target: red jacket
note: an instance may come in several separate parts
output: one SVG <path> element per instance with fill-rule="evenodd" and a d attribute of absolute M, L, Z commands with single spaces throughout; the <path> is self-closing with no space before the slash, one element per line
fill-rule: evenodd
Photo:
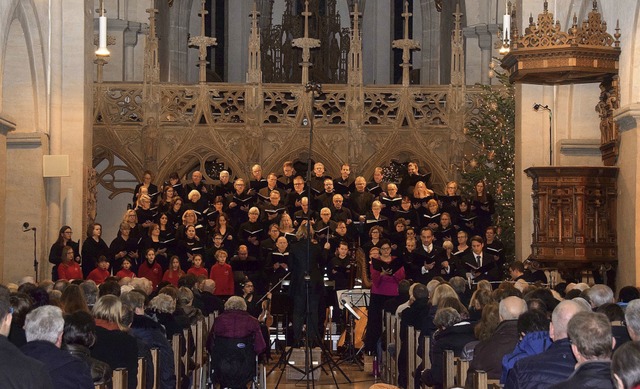
<path fill-rule="evenodd" d="M 121 270 L 117 272 L 116 277 L 123 278 L 127 277 L 134 278 L 136 277 L 136 274 L 132 271 L 129 269 L 130 270 L 121 269 Z"/>
<path fill-rule="evenodd" d="M 99 285 L 104 282 L 106 278 L 108 278 L 111 274 L 109 270 L 105 270 L 98 267 L 91 271 L 87 277 L 87 280 L 92 280 L 98 285 Z"/>
<path fill-rule="evenodd" d="M 194 274 L 195 276 L 199 276 L 201 275 L 207 277 L 210 275 L 206 269 L 207 268 L 199 267 L 201 268 L 196 268 L 192 266 L 187 272 L 189 274 Z"/>
<path fill-rule="evenodd" d="M 228 264 L 219 265 L 221 264 L 217 263 L 211 267 L 210 278 L 215 281 L 216 286 L 215 288 L 214 295 L 230 296 L 234 294 L 234 281 L 232 267 Z"/>
<path fill-rule="evenodd" d="M 79 279 L 83 279 L 82 269 L 78 263 L 73 260 L 70 264 L 62 263 L 58 266 L 58 275 L 59 279 L 72 280 Z"/>
<path fill-rule="evenodd" d="M 165 272 L 162 280 L 172 282 L 170 283 L 176 287 L 178 287 L 178 280 L 186 274 L 180 269 L 177 271 L 173 271 L 170 269 L 166 271 Z"/>
<path fill-rule="evenodd" d="M 151 281 L 154 289 L 155 290 L 162 279 L 162 267 L 155 261 L 150 265 L 148 261 L 144 261 L 140 266 L 138 272 L 138 277 L 142 278 L 142 277 L 146 278 Z"/>

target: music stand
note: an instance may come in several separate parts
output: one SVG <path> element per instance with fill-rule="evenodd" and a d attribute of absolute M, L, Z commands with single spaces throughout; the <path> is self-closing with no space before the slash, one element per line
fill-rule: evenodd
<path fill-rule="evenodd" d="M 363 348 L 356 350 L 355 345 L 355 320 L 360 320 L 364 317 L 367 317 L 367 313 L 360 308 L 369 306 L 370 291 L 363 289 L 353 289 L 351 290 L 342 290 L 337 292 L 339 307 L 348 311 L 348 316 L 347 327 L 345 334 L 345 344 L 346 348 L 338 362 L 338 364 L 346 362 L 356 363 L 360 369 L 364 369 L 364 363 L 358 358 Z"/>

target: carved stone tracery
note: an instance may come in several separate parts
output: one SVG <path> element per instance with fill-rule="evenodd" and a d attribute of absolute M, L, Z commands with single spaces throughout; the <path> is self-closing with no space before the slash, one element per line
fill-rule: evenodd
<path fill-rule="evenodd" d="M 453 86 L 375 86 L 362 84 L 362 41 L 359 28 L 360 13 L 355 5 L 351 33 L 347 38 L 349 54 L 344 56 L 349 72 L 344 78 L 347 84 L 325 84 L 321 95 L 311 102 L 300 83 L 286 84 L 263 84 L 260 75 L 265 66 L 260 39 L 265 37 L 256 28 L 259 15 L 255 9 L 251 12 L 252 28 L 249 49 L 250 62 L 246 84 L 206 83 L 191 85 L 158 83 L 154 77 L 145 76 L 145 83 L 97 83 L 95 87 L 94 140 L 94 167 L 106 158 L 109 173 L 120 168 L 114 165 L 116 157 L 124 162 L 127 170 L 140 180 L 145 169 L 154 167 L 158 183 L 174 170 L 184 176 L 195 166 L 203 166 L 209 158 L 222 162 L 238 176 L 247 176 L 252 164 L 261 163 L 265 172 L 270 171 L 280 172 L 283 161 L 301 159 L 308 151 L 308 128 L 301 123 L 307 114 L 313 112 L 316 138 L 312 153 L 315 160 L 324 162 L 329 174 L 337 174 L 343 162 L 351 163 L 354 173 L 370 176 L 375 166 L 386 166 L 393 160 L 405 161 L 410 158 L 420 161 L 422 170 L 432 172 L 432 182 L 440 192 L 446 181 L 457 178 L 459 164 L 465 150 L 464 134 L 451 141 L 452 134 L 462 134 L 464 126 L 478 114 L 477 104 L 478 88 L 464 86 L 464 74 L 461 25 L 456 23 L 456 67 L 451 70 L 457 83 Z M 110 173 L 99 174 L 98 180 L 114 195 L 122 191 L 108 182 Z M 145 71 L 157 74 L 157 57 L 150 54 L 145 62 Z M 311 10 L 317 10 L 317 0 L 308 2 Z M 155 10 L 149 10 L 151 25 Z"/>

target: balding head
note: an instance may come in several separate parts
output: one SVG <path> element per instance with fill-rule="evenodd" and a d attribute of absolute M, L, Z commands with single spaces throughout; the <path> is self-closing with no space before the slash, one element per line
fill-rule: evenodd
<path fill-rule="evenodd" d="M 210 279 L 205 279 L 202 284 L 201 289 L 204 292 L 212 293 L 213 294 L 215 290 L 215 281 L 214 281 Z"/>
<path fill-rule="evenodd" d="M 554 342 L 568 337 L 567 332 L 569 322 L 574 315 L 579 312 L 584 312 L 589 310 L 584 305 L 571 300 L 566 300 L 559 303 L 553 311 L 552 316 L 552 321 L 550 327 L 550 337 Z"/>
<path fill-rule="evenodd" d="M 518 297 L 514 296 L 510 296 L 501 300 L 499 304 L 499 311 L 500 321 L 517 320 L 521 314 L 527 311 L 527 306 L 526 302 L 522 299 Z"/>

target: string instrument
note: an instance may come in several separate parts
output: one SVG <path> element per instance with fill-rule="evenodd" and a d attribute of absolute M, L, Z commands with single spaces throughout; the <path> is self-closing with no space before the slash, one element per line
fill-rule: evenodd
<path fill-rule="evenodd" d="M 364 252 L 361 247 L 356 250 L 355 256 L 356 262 L 358 266 L 358 270 L 359 270 L 362 283 L 362 287 L 366 289 L 371 289 L 372 283 L 367 272 L 367 268 L 368 266 L 366 262 L 366 257 Z"/>
<path fill-rule="evenodd" d="M 267 328 L 271 327 L 273 325 L 274 319 L 270 312 L 271 299 L 269 298 L 262 301 L 262 311 L 259 316 L 258 319 L 260 322 L 264 322 Z"/>

